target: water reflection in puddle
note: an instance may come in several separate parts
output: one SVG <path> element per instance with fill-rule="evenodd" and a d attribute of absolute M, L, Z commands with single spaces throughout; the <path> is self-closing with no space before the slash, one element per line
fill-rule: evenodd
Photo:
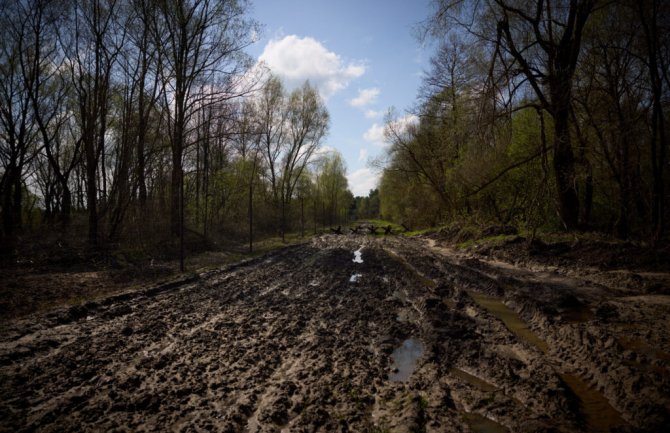
<path fill-rule="evenodd" d="M 358 282 L 362 274 L 358 273 L 353 273 L 355 274 L 352 274 L 349 280 L 350 283 L 354 283 Z"/>
<path fill-rule="evenodd" d="M 358 250 L 354 251 L 354 258 L 352 261 L 355 263 L 363 263 L 362 255 L 362 251 L 363 247 L 361 246 Z"/>
<path fill-rule="evenodd" d="M 389 376 L 389 380 L 393 381 L 402 382 L 407 381 L 415 369 L 417 361 L 424 353 L 424 346 L 418 339 L 411 338 L 404 341 L 403 344 L 392 352 L 391 356 L 393 360 L 393 372 Z"/>

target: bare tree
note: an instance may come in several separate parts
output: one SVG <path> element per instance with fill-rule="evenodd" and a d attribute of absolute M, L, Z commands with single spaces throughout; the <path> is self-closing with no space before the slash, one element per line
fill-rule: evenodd
<path fill-rule="evenodd" d="M 114 68 L 125 36 L 125 29 L 117 24 L 116 15 L 120 6 L 118 0 L 94 0 L 90 2 L 73 2 L 69 25 L 65 34 L 61 35 L 63 47 L 69 60 L 72 87 L 77 101 L 78 117 L 80 124 L 80 139 L 83 147 L 86 177 L 86 190 L 88 217 L 88 238 L 90 244 L 97 244 L 99 240 L 99 194 L 105 199 L 107 177 L 105 159 L 106 136 L 108 132 L 111 82 Z"/>
<path fill-rule="evenodd" d="M 654 242 L 661 240 L 664 232 L 666 215 L 665 174 L 668 142 L 664 104 L 670 85 L 670 63 L 668 33 L 670 29 L 670 11 L 666 2 L 658 0 L 636 2 L 638 16 L 643 29 L 646 52 L 645 58 L 648 70 L 652 100 L 650 149 L 650 155 L 653 177 L 651 222 Z"/>
<path fill-rule="evenodd" d="M 551 114 L 554 121 L 553 164 L 559 202 L 559 214 L 564 225 L 570 229 L 577 228 L 579 221 L 579 200 L 574 156 L 570 126 L 570 118 L 574 75 L 581 50 L 584 28 L 596 5 L 595 0 L 537 0 L 533 2 L 520 2 L 512 0 L 491 0 L 478 5 L 460 1 L 437 0 L 434 14 L 425 27 L 427 34 L 441 35 L 449 32 L 452 24 L 468 31 L 479 40 L 490 43 L 491 63 L 500 65 L 499 69 L 505 77 L 505 81 L 516 80 L 517 84 L 505 90 L 505 94 L 529 86 L 541 107 Z M 491 33 L 492 28 L 496 29 L 494 39 Z M 499 81 L 494 79 L 489 81 L 491 85 Z M 500 90 L 494 90 L 491 94 L 497 94 Z M 514 95 L 508 95 L 513 101 Z"/>
<path fill-rule="evenodd" d="M 16 2 L 4 3 L 0 10 L 0 25 L 5 32 L 0 40 L 0 161 L 3 169 L 0 186 L 2 213 L 2 227 L 5 236 L 12 237 L 21 224 L 22 203 L 24 194 L 24 179 L 26 166 L 38 155 L 39 148 L 36 139 L 33 105 L 27 88 L 34 88 L 36 77 L 33 71 L 27 69 L 26 54 L 31 55 L 35 50 L 30 27 L 31 15 L 29 9 Z"/>
<path fill-rule="evenodd" d="M 204 97 L 211 99 L 212 93 L 224 99 L 239 95 L 241 91 L 235 87 L 242 72 L 250 66 L 250 60 L 243 50 L 252 42 L 252 30 L 255 24 L 244 16 L 248 5 L 245 1 L 185 0 L 154 0 L 159 13 L 155 20 L 153 30 L 162 59 L 161 71 L 171 113 L 170 121 L 172 158 L 171 195 L 171 230 L 174 236 L 183 233 L 183 207 L 181 203 L 183 180 L 183 155 L 187 144 L 188 123 L 201 102 L 202 93 L 196 92 L 199 84 L 206 83 L 209 91 Z"/>

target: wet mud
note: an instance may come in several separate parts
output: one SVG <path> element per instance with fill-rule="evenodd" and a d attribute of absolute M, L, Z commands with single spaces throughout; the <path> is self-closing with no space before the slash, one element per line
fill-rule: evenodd
<path fill-rule="evenodd" d="M 157 431 L 206 432 L 662 432 L 670 423 L 670 298 L 666 295 L 648 293 L 633 286 L 611 288 L 575 274 L 568 278 L 548 277 L 521 267 L 460 257 L 421 238 L 325 236 L 248 261 L 158 286 L 8 322 L 0 332 L 0 432 Z"/>

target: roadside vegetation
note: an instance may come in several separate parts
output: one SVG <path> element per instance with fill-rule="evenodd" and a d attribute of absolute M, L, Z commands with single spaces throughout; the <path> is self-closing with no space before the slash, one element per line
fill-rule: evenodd
<path fill-rule="evenodd" d="M 667 239 L 666 224 L 670 219 L 668 161 L 668 111 L 670 24 L 668 4 L 657 0 L 600 3 L 592 1 L 554 2 L 527 2 L 499 1 L 483 3 L 434 0 L 433 14 L 416 28 L 419 38 L 437 45 L 414 111 L 408 116 L 390 112 L 386 127 L 387 140 L 391 143 L 385 159 L 378 164 L 383 170 L 379 191 L 382 217 L 414 227 L 430 227 L 453 223 L 513 225 L 524 231 L 594 231 L 655 246 Z"/>

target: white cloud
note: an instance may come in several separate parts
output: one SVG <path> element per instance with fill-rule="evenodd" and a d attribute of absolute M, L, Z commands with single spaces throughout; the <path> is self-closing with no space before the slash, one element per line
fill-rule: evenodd
<path fill-rule="evenodd" d="M 316 162 L 322 158 L 330 154 L 339 152 L 335 148 L 328 145 L 321 145 L 315 150 L 310 159 L 310 162 Z"/>
<path fill-rule="evenodd" d="M 369 88 L 365 89 L 359 90 L 358 95 L 356 98 L 350 100 L 349 103 L 351 106 L 358 107 L 363 107 L 372 103 L 376 101 L 377 96 L 380 94 L 380 90 L 377 88 Z"/>
<path fill-rule="evenodd" d="M 401 134 L 405 132 L 410 125 L 415 125 L 419 123 L 419 119 L 417 115 L 410 114 L 396 119 L 391 122 L 391 127 L 397 132 Z"/>
<path fill-rule="evenodd" d="M 386 138 L 386 134 L 388 126 L 386 125 L 381 125 L 374 123 L 363 135 L 364 140 L 377 146 L 384 147 L 389 144 Z M 405 133 L 409 126 L 417 124 L 420 119 L 415 115 L 410 114 L 393 120 L 390 125 L 397 134 L 401 135 Z"/>
<path fill-rule="evenodd" d="M 367 196 L 370 190 L 376 188 L 378 185 L 380 174 L 369 168 L 361 168 L 347 176 L 349 187 L 354 196 Z"/>
<path fill-rule="evenodd" d="M 385 130 L 385 126 L 375 123 L 364 133 L 363 137 L 365 141 L 372 143 L 379 146 L 385 146 L 385 140 L 384 136 Z"/>
<path fill-rule="evenodd" d="M 352 80 L 364 74 L 366 69 L 361 62 L 350 62 L 346 64 L 338 54 L 328 50 L 318 41 L 310 37 L 301 38 L 295 35 L 289 35 L 278 39 L 274 39 L 268 42 L 259 58 L 259 62 L 263 63 L 271 69 L 273 73 L 281 77 L 289 89 L 300 86 L 305 80 L 309 80 L 320 92 L 323 97 L 327 98 L 347 87 Z"/>
<path fill-rule="evenodd" d="M 384 113 L 381 111 L 377 111 L 370 109 L 365 112 L 365 117 L 371 119 L 381 117 Z"/>
<path fill-rule="evenodd" d="M 368 156 L 368 150 L 365 148 L 361 148 L 359 152 L 359 154 L 358 161 L 363 162 L 364 162 L 367 160 Z"/>

